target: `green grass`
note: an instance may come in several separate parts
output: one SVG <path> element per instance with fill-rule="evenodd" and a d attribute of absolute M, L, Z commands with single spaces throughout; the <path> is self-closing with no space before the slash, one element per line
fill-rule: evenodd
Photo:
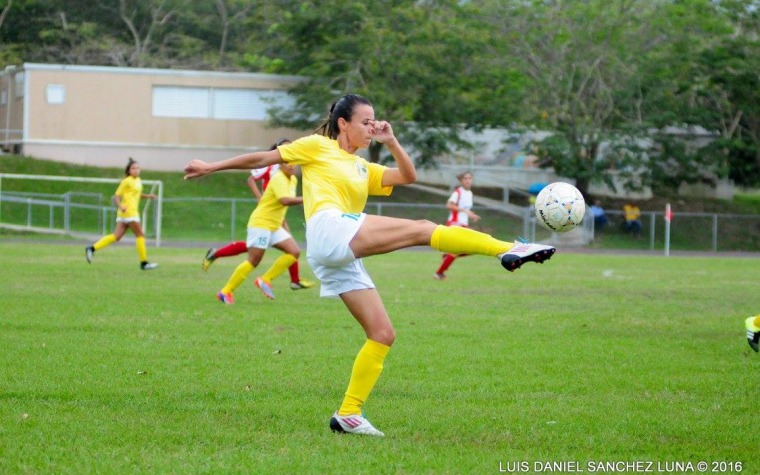
<path fill-rule="evenodd" d="M 404 473 L 491 473 L 519 461 L 577 461 L 581 463 L 613 461 L 741 461 L 744 473 L 760 473 L 755 454 L 760 441 L 755 422 L 760 356 L 749 349 L 743 334 L 743 318 L 760 311 L 757 289 L 760 273 L 757 259 L 587 255 L 560 253 L 543 266 L 529 265 L 513 274 L 502 271 L 494 260 L 473 256 L 456 262 L 446 282 L 433 281 L 431 274 L 441 258 L 431 251 L 404 251 L 365 259 L 399 334 L 376 388 L 365 406 L 371 421 L 388 435 L 382 439 L 335 435 L 326 424 L 341 399 L 354 358 L 365 337 L 339 301 L 318 298 L 316 289 L 290 292 L 285 276 L 276 281 L 277 301 L 266 301 L 249 281 L 237 292 L 235 306 L 223 306 L 212 298 L 240 259 L 219 260 L 206 274 L 199 270 L 203 248 L 151 248 L 148 253 L 162 266 L 154 272 L 139 272 L 134 247 L 120 243 L 98 253 L 92 266 L 85 263 L 81 246 L 0 241 L 0 344 L 0 473 Z M 262 265 L 267 266 L 278 254 L 270 251 Z M 302 263 L 304 277 L 313 277 Z"/>

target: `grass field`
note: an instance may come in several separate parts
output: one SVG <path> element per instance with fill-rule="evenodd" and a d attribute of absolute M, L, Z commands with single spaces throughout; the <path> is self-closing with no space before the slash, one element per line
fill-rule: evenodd
<path fill-rule="evenodd" d="M 212 298 L 240 259 L 219 260 L 206 274 L 199 270 L 204 248 L 150 248 L 150 257 L 162 265 L 154 272 L 139 272 L 133 245 L 118 244 L 98 253 L 92 266 L 84 262 L 83 245 L 39 244 L 0 240 L 0 356 L 0 473 L 112 474 L 135 473 L 494 473 L 516 471 L 520 464 L 575 462 L 589 474 L 589 464 L 642 461 L 673 468 L 672 463 L 740 463 L 743 473 L 760 473 L 756 454 L 760 441 L 756 421 L 760 356 L 749 349 L 743 333 L 744 317 L 760 312 L 758 259 L 558 254 L 544 266 L 529 265 L 513 274 L 502 271 L 495 260 L 472 256 L 455 263 L 446 282 L 430 278 L 440 256 L 430 251 L 403 251 L 366 260 L 399 334 L 379 382 L 365 407 L 371 421 L 387 435 L 381 439 L 331 434 L 326 422 L 341 400 L 353 360 L 365 337 L 338 300 L 317 298 L 317 290 L 289 291 L 285 276 L 276 281 L 277 301 L 266 301 L 249 282 L 237 292 L 235 306 L 223 306 Z M 272 251 L 262 265 L 268 265 L 277 254 Z"/>

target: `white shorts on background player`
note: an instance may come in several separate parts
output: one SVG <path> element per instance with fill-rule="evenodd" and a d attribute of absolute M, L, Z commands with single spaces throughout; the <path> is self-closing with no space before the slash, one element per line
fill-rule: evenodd
<path fill-rule="evenodd" d="M 349 246 L 350 242 L 357 232 L 366 217 L 366 213 L 343 213 L 335 209 L 326 209 L 318 212 L 309 219 L 306 229 L 307 253 L 307 260 L 314 274 L 321 282 L 320 297 L 335 297 L 347 291 L 376 288 L 367 272 L 361 260 L 356 258 Z"/>
<path fill-rule="evenodd" d="M 246 246 L 249 248 L 266 249 L 293 237 L 285 229 L 281 227 L 274 231 L 262 228 L 248 227 L 247 232 Z"/>

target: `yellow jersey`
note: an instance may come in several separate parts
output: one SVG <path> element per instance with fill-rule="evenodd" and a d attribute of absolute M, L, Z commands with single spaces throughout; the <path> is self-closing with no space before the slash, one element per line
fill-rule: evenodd
<path fill-rule="evenodd" d="M 247 226 L 266 229 L 273 231 L 281 227 L 286 214 L 288 206 L 281 204 L 280 199 L 284 197 L 295 197 L 298 180 L 296 176 L 292 175 L 289 179 L 282 171 L 277 171 L 272 177 L 258 204 L 251 215 Z"/>
<path fill-rule="evenodd" d="M 626 221 L 631 221 L 639 219 L 641 215 L 641 212 L 639 206 L 626 204 L 623 208 L 624 212 L 624 216 Z"/>
<path fill-rule="evenodd" d="M 356 155 L 351 154 L 340 148 L 337 141 L 321 135 L 314 134 L 277 147 L 284 162 L 294 165 L 300 165 L 302 170 L 303 184 L 304 213 L 307 221 L 313 214 L 324 209 L 336 209 L 344 213 L 362 213 L 369 195 L 389 196 L 393 190 L 392 186 L 382 187 L 383 174 L 387 167 L 370 162 Z"/>
<path fill-rule="evenodd" d="M 117 218 L 133 218 L 139 216 L 139 203 L 141 198 L 143 186 L 139 177 L 134 177 L 130 175 L 124 178 L 120 183 L 114 195 L 121 197 L 121 205 L 117 212 Z M 127 211 L 122 211 L 120 207 L 125 207 Z"/>

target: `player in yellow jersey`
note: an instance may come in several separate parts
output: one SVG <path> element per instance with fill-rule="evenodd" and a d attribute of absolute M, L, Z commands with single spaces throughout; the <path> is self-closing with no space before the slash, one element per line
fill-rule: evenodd
<path fill-rule="evenodd" d="M 103 237 L 91 246 L 86 247 L 85 254 L 87 262 L 91 263 L 95 252 L 121 240 L 128 228 L 136 235 L 136 247 L 140 262 L 140 269 L 145 270 L 151 270 L 156 268 L 158 264 L 148 262 L 147 251 L 144 234 L 141 226 L 139 212 L 140 198 L 155 199 L 155 195 L 142 193 L 142 183 L 140 177 L 140 168 L 139 163 L 130 158 L 125 170 L 126 177 L 120 183 L 113 197 L 117 210 L 116 226 L 114 232 Z"/>
<path fill-rule="evenodd" d="M 331 105 L 329 116 L 317 134 L 301 138 L 276 150 L 250 153 L 213 163 L 193 160 L 185 168 L 185 178 L 190 179 L 225 169 L 251 169 L 277 163 L 295 164 L 302 167 L 304 208 L 307 221 L 307 260 L 321 283 L 320 296 L 340 298 L 365 332 L 367 339 L 356 357 L 342 404 L 329 420 L 332 431 L 380 436 L 384 435 L 363 416 L 362 407 L 383 370 L 383 362 L 395 339 L 395 331 L 379 294 L 363 265 L 362 258 L 413 246 L 426 245 L 444 253 L 495 256 L 507 270 L 513 271 L 526 262 L 544 262 L 556 251 L 553 247 L 536 244 L 505 242 L 465 227 L 439 225 L 427 220 L 417 221 L 362 213 L 369 195 L 389 195 L 394 186 L 413 183 L 416 179 L 416 171 L 412 161 L 395 136 L 390 123 L 375 118 L 374 110 L 368 99 L 349 93 Z M 368 162 L 355 154 L 360 149 L 367 148 L 373 139 L 384 144 L 395 160 L 395 168 Z"/>
<path fill-rule="evenodd" d="M 760 314 L 752 317 L 749 317 L 745 320 L 746 334 L 748 342 L 751 348 L 756 352 L 760 351 Z"/>
<path fill-rule="evenodd" d="M 225 286 L 217 294 L 217 300 L 227 304 L 234 303 L 234 292 L 260 263 L 268 247 L 274 247 L 284 252 L 261 277 L 256 278 L 254 283 L 264 294 L 267 298 L 274 299 L 275 297 L 271 284 L 273 280 L 297 261 L 300 255 L 300 249 L 283 224 L 288 207 L 302 204 L 304 199 L 296 196 L 297 178 L 294 174 L 295 166 L 284 163 L 271 179 L 258 204 L 248 220 L 246 245 L 248 250 L 248 258 L 235 269 Z"/>
<path fill-rule="evenodd" d="M 248 252 L 248 247 L 245 241 L 235 241 L 218 248 L 211 248 L 207 250 L 202 262 L 202 270 L 206 271 L 219 258 L 234 256 Z M 279 165 L 272 165 L 259 169 L 251 170 L 251 174 L 248 178 L 247 183 L 257 200 L 261 200 L 264 192 L 272 178 L 279 169 Z M 296 260 L 288 269 L 291 281 L 289 287 L 293 290 L 307 289 L 313 287 L 315 283 L 305 279 L 301 279 L 299 265 Z M 291 142 L 289 139 L 281 138 L 271 146 L 270 150 L 274 150 L 278 146 Z M 290 232 L 286 220 L 282 224 L 285 231 Z M 261 190 L 260 191 L 256 182 L 262 180 Z"/>

